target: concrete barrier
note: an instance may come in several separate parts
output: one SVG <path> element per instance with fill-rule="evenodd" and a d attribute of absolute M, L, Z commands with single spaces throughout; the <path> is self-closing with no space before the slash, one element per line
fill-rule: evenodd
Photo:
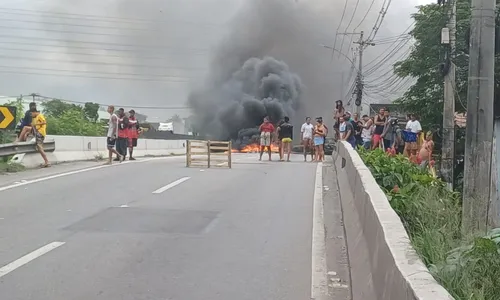
<path fill-rule="evenodd" d="M 58 163 L 75 161 L 92 160 L 100 158 L 106 158 L 108 154 L 106 141 L 105 137 L 60 136 L 59 136 L 47 136 L 47 139 L 54 139 L 56 150 L 51 153 L 47 153 L 50 163 Z M 185 154 L 185 140 L 170 140 L 148 139 L 138 139 L 138 145 L 134 150 L 134 156 L 138 157 L 149 156 L 160 156 Z M 13 157 L 11 161 L 23 164 L 28 168 L 38 166 L 42 161 L 38 153 L 30 154 L 18 154 Z"/>
<path fill-rule="evenodd" d="M 333 153 L 334 167 L 337 173 L 343 209 L 348 249 L 351 266 L 353 300 L 449 300 L 453 298 L 432 276 L 411 245 L 407 234 L 400 219 L 391 207 L 387 198 L 355 150 L 347 142 L 340 142 L 337 146 L 337 151 Z"/>

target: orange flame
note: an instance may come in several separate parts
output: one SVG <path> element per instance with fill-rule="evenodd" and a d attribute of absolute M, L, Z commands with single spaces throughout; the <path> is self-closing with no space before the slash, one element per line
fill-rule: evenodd
<path fill-rule="evenodd" d="M 240 150 L 239 152 L 244 153 L 259 153 L 260 151 L 260 145 L 256 143 L 252 144 L 247 145 Z M 273 145 L 273 144 L 269 147 L 271 147 L 271 151 L 275 153 L 279 153 L 279 148 L 277 145 Z M 264 150 L 264 152 L 266 152 L 268 151 L 267 146 Z"/>

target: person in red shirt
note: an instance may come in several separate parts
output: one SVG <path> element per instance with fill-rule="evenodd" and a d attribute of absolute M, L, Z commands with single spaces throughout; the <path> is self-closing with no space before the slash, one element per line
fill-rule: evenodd
<path fill-rule="evenodd" d="M 138 137 L 141 131 L 138 120 L 136 119 L 134 110 L 130 110 L 128 120 L 129 124 L 128 131 L 128 142 L 129 156 L 129 160 L 136 160 L 133 156 L 133 151 L 134 147 L 138 147 L 137 146 Z"/>
<path fill-rule="evenodd" d="M 269 118 L 265 117 L 263 122 L 260 126 L 259 128 L 260 132 L 260 154 L 259 161 L 261 161 L 265 149 L 267 148 L 268 153 L 269 157 L 269 161 L 271 161 L 271 144 L 272 134 L 274 133 L 275 129 L 275 128 L 271 122 L 270 124 Z"/>
<path fill-rule="evenodd" d="M 116 159 L 114 160 L 118 160 L 121 161 L 125 158 L 127 154 L 128 142 L 128 131 L 129 133 L 128 117 L 126 116 L 123 108 L 118 109 L 118 136 L 116 142 L 116 149 L 120 156 Z"/>

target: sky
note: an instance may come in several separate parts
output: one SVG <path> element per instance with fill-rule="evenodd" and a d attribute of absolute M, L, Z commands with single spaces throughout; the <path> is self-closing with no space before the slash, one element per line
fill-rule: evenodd
<path fill-rule="evenodd" d="M 228 42 L 224 37 L 231 33 L 234 20 L 246 0 L 88 0 L 84 1 L 54 0 L 3 0 L 0 7 L 0 95 L 11 96 L 33 93 L 80 102 L 89 101 L 133 108 L 149 116 L 151 121 L 162 121 L 175 114 L 185 117 L 191 115 L 186 103 L 189 93 L 203 84 L 210 72 L 210 65 L 219 46 Z M 286 62 L 302 79 L 306 86 L 305 101 L 311 109 L 307 113 L 319 113 L 329 108 L 334 100 L 348 92 L 350 83 L 347 79 L 351 66 L 348 60 L 318 45 L 335 45 L 352 58 L 352 41 L 350 36 L 339 36 L 335 42 L 336 30 L 341 20 L 340 32 L 356 29 L 371 33 L 384 0 L 374 0 L 364 0 L 348 2 L 342 19 L 344 0 L 281 0 L 293 2 L 304 12 L 293 30 L 297 32 L 281 46 L 276 44 L 268 53 Z M 379 77 L 391 70 L 390 60 L 382 65 L 377 63 L 377 57 L 389 50 L 412 22 L 410 14 L 415 11 L 415 6 L 432 2 L 420 0 L 393 1 L 375 38 L 383 43 L 366 49 L 363 61 L 369 66 L 378 65 L 365 80 L 376 84 Z M 392 96 L 382 95 L 374 89 L 373 95 L 367 90 L 366 101 L 388 102 Z M 406 43 L 399 54 L 391 58 L 403 57 L 410 43 Z"/>

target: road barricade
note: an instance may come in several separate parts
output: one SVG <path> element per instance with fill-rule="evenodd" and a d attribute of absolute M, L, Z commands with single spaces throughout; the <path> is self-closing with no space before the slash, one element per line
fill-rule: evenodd
<path fill-rule="evenodd" d="M 215 167 L 225 167 L 232 168 L 232 163 L 231 159 L 232 151 L 232 145 L 230 141 L 219 141 L 187 140 L 186 147 L 186 167 L 197 166 L 203 166 L 208 168 Z"/>

